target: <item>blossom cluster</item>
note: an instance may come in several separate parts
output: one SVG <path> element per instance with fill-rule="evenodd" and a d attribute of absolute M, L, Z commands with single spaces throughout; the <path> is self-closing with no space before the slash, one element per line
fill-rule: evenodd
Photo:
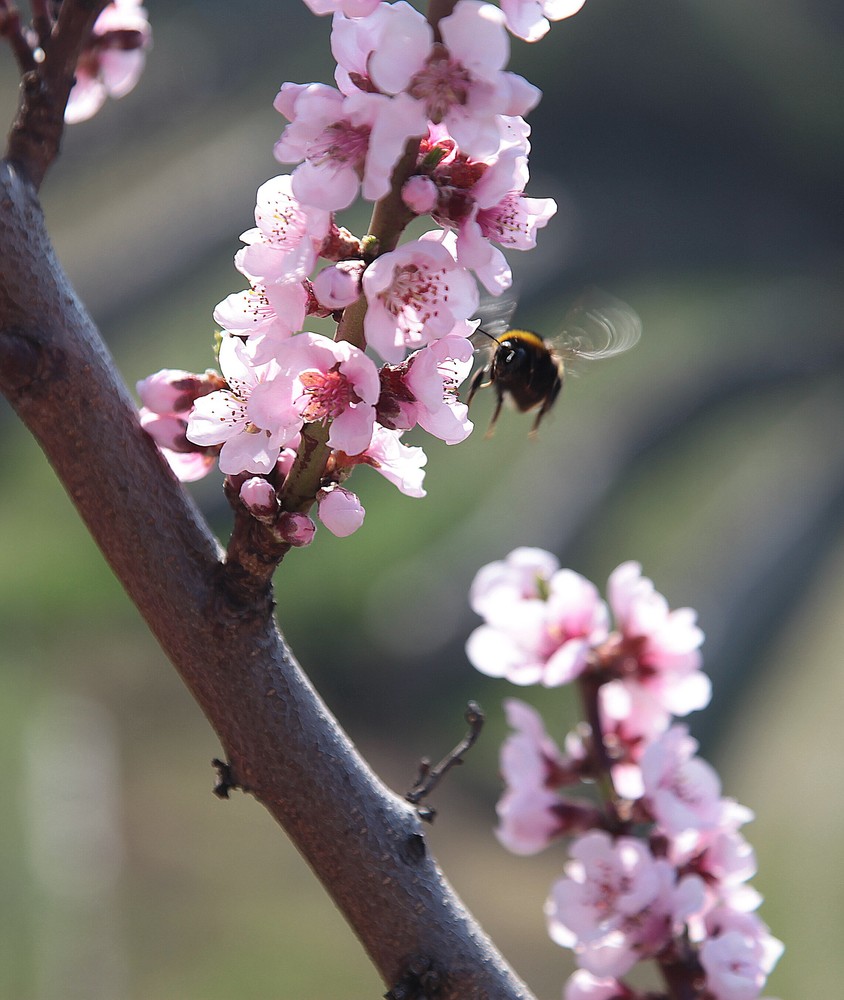
<path fill-rule="evenodd" d="M 402 436 L 416 426 L 451 445 L 464 441 L 473 427 L 457 391 L 472 369 L 480 283 L 493 296 L 510 287 L 512 276 L 503 249 L 528 250 L 557 208 L 552 199 L 527 197 L 529 128 L 523 117 L 537 102 L 541 92 L 505 67 L 509 57 L 508 23 L 525 36 L 543 35 L 548 19 L 572 14 L 581 4 L 508 2 L 502 10 L 479 0 L 459 0 L 435 28 L 409 4 L 346 0 L 310 0 L 315 13 L 332 13 L 331 48 L 336 61 L 335 85 L 283 83 L 273 105 L 288 121 L 274 147 L 275 158 L 293 168 L 258 188 L 254 227 L 243 233 L 235 264 L 248 286 L 227 296 L 213 311 L 220 330 L 219 375 L 165 370 L 139 383 L 143 421 L 182 480 L 199 478 L 217 461 L 248 511 L 270 523 L 285 510 L 286 484 L 304 435 L 319 425 L 329 452 L 316 496 L 320 520 L 337 535 L 347 535 L 362 523 L 364 511 L 357 497 L 342 485 L 357 464 L 373 467 L 408 496 L 423 496 L 424 450 L 403 443 Z M 379 246 L 377 234 L 360 239 L 338 224 L 336 216 L 359 196 L 377 203 L 393 192 L 404 224 L 425 215 L 433 228 L 410 242 Z M 311 317 L 337 321 L 336 337 L 303 329 Z"/>
<path fill-rule="evenodd" d="M 686 726 L 672 721 L 708 704 L 711 684 L 701 669 L 701 633 L 691 608 L 672 609 L 635 562 L 622 563 L 610 576 L 606 604 L 594 585 L 542 550 L 522 548 L 478 571 L 469 596 L 473 609 L 485 619 L 466 645 L 470 661 L 482 672 L 523 685 L 578 683 L 590 725 L 568 735 L 562 750 L 549 735 L 538 712 L 514 698 L 504 703 L 512 732 L 501 749 L 501 766 L 506 788 L 498 806 L 500 842 L 516 854 L 533 854 L 563 835 L 572 837 L 565 874 L 552 888 L 546 907 L 549 934 L 556 943 L 572 949 L 579 967 L 565 989 L 565 1000 L 642 1000 L 643 996 L 622 979 L 639 960 L 655 959 L 664 969 L 683 970 L 692 996 L 713 1000 L 754 1000 L 783 949 L 755 912 L 762 898 L 747 882 L 756 871 L 754 852 L 740 830 L 753 813 L 722 794 L 718 773 L 700 757 Z M 569 792 L 585 782 L 603 791 L 600 800 Z"/>

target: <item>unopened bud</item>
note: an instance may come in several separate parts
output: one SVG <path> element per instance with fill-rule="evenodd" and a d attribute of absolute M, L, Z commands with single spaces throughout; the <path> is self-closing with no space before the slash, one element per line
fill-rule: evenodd
<path fill-rule="evenodd" d="M 158 447 L 181 453 L 190 453 L 198 450 L 196 445 L 188 441 L 186 437 L 187 422 L 178 416 L 166 414 L 162 415 L 146 408 L 142 408 L 139 412 L 140 423 L 145 432 L 154 440 Z"/>
<path fill-rule="evenodd" d="M 332 266 L 324 268 L 313 280 L 312 285 L 314 294 L 322 306 L 335 310 L 344 308 L 357 300 L 360 294 L 360 282 L 364 267 L 363 261 L 342 261 Z"/>
<path fill-rule="evenodd" d="M 333 485 L 319 491 L 317 495 L 318 505 L 318 517 L 328 530 L 338 537 L 347 537 L 356 531 L 363 523 L 365 511 L 356 495 L 349 490 Z"/>
<path fill-rule="evenodd" d="M 300 547 L 309 545 L 312 541 L 316 531 L 316 526 L 311 518 L 307 514 L 286 512 L 279 517 L 278 528 L 285 540 L 293 546 Z"/>
<path fill-rule="evenodd" d="M 163 369 L 136 383 L 136 389 L 144 407 L 160 415 L 188 413 L 196 399 L 222 387 L 222 381 L 216 373 L 210 372 L 201 375 L 181 370 Z"/>
<path fill-rule="evenodd" d="M 248 479 L 241 486 L 239 494 L 241 500 L 253 516 L 262 519 L 275 516 L 278 509 L 278 501 L 275 489 L 265 478 L 256 476 Z"/>
<path fill-rule="evenodd" d="M 401 196 L 406 206 L 417 215 L 427 214 L 433 211 L 437 204 L 439 196 L 439 192 L 436 184 L 430 178 L 423 175 L 416 175 L 409 178 L 402 187 Z"/>

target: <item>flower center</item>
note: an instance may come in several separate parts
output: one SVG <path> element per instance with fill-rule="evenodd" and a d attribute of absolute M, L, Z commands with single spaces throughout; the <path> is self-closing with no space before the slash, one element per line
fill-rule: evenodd
<path fill-rule="evenodd" d="M 307 160 L 317 164 L 323 164 L 330 161 L 339 166 L 349 165 L 357 169 L 362 167 L 369 146 L 370 128 L 364 125 L 354 126 L 347 119 L 329 124 L 311 145 Z"/>
<path fill-rule="evenodd" d="M 424 67 L 412 78 L 408 90 L 411 96 L 424 103 L 428 116 L 433 123 L 440 123 L 454 105 L 463 106 L 467 103 L 471 78 L 469 72 L 459 63 L 453 60 L 445 47 L 436 44 Z"/>
<path fill-rule="evenodd" d="M 303 390 L 304 405 L 301 411 L 302 417 L 309 422 L 329 420 L 338 416 L 349 408 L 352 403 L 360 402 L 362 398 L 357 395 L 347 377 L 335 366 L 327 372 L 316 370 L 305 371 L 298 376 Z"/>

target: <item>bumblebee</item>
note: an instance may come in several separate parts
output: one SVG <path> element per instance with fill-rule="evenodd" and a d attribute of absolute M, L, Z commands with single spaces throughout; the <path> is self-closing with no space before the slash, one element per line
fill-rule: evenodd
<path fill-rule="evenodd" d="M 546 339 L 531 331 L 511 328 L 509 322 L 515 307 L 515 301 L 500 302 L 483 310 L 485 317 L 477 332 L 490 341 L 491 353 L 487 363 L 476 371 L 471 380 L 467 401 L 469 405 L 480 388 L 493 387 L 497 398 L 487 433 L 490 437 L 506 398 L 522 413 L 538 408 L 530 433 L 534 437 L 543 418 L 556 402 L 571 364 L 579 360 L 596 360 L 614 356 L 632 348 L 641 337 L 641 323 L 635 312 L 624 303 L 603 293 L 592 292 L 587 295 L 567 314 L 562 332 L 557 337 Z"/>

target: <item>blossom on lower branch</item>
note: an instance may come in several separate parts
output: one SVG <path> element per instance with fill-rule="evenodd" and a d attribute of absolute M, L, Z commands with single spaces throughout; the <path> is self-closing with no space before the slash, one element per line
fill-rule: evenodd
<path fill-rule="evenodd" d="M 700 646 L 703 636 L 690 609 L 671 610 L 637 563 L 623 563 L 610 576 L 607 607 L 591 584 L 542 550 L 522 548 L 478 571 L 470 593 L 472 606 L 486 621 L 469 639 L 467 655 L 480 671 L 518 683 L 554 686 L 573 680 L 578 685 L 589 724 L 568 735 L 561 751 L 532 707 L 511 698 L 504 705 L 512 731 L 500 751 L 505 789 L 498 806 L 498 839 L 514 853 L 531 855 L 563 836 L 573 837 L 564 876 L 553 886 L 545 909 L 551 939 L 573 950 L 579 967 L 565 989 L 565 1000 L 643 1000 L 646 996 L 621 980 L 639 960 L 652 959 L 666 971 L 666 981 L 682 979 L 686 996 L 707 1000 L 755 1000 L 784 948 L 755 912 L 762 898 L 747 882 L 756 872 L 755 854 L 740 829 L 754 814 L 723 794 L 716 770 L 696 755 L 697 745 L 685 726 L 671 723 L 672 714 L 686 714 L 708 703 L 711 685 L 701 670 Z M 676 995 L 648 992 L 648 1000 Z M 584 795 L 584 784 L 601 793 Z"/>

